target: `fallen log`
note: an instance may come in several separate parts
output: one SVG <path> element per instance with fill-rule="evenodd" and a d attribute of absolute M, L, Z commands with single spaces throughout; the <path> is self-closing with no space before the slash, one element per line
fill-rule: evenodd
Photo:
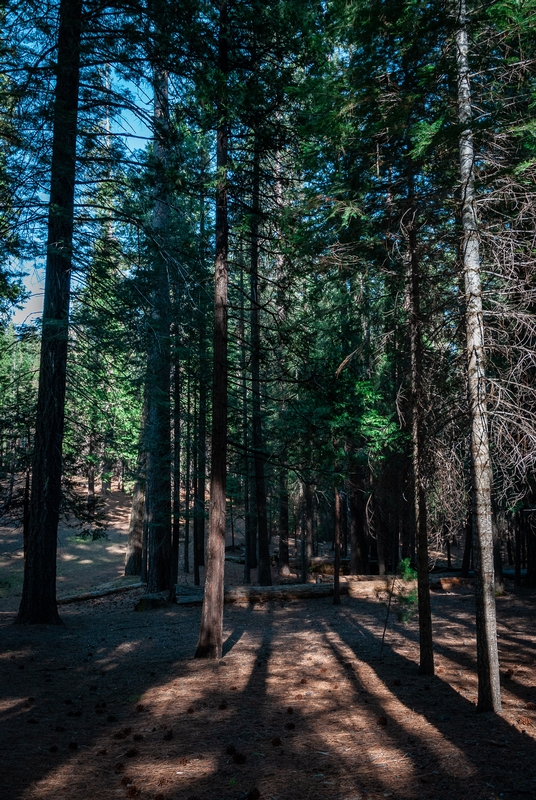
<path fill-rule="evenodd" d="M 67 604 L 87 600 L 96 599 L 110 595 L 144 587 L 146 585 L 138 581 L 137 583 L 110 587 L 102 587 L 92 591 L 61 596 L 57 598 L 57 604 Z"/>
<path fill-rule="evenodd" d="M 320 597 L 328 597 L 333 595 L 333 583 L 322 583 L 320 584 L 286 584 L 270 586 L 244 586 L 234 587 L 225 591 L 225 602 L 230 603 L 246 601 L 251 602 L 265 602 L 273 600 L 291 600 L 308 599 Z M 348 594 L 348 588 L 341 585 L 341 594 Z"/>

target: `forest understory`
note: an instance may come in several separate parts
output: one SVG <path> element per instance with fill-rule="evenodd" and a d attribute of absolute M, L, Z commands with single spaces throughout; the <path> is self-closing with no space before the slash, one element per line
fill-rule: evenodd
<path fill-rule="evenodd" d="M 416 615 L 405 624 L 390 613 L 382 656 L 380 650 L 387 608 L 384 596 L 344 597 L 338 608 L 328 599 L 225 606 L 224 657 L 215 663 L 193 659 L 202 608 L 176 605 L 140 614 L 133 611 L 143 589 L 59 607 L 64 626 L 15 626 L 16 586 L 0 600 L 1 656 L 1 699 L 0 798 L 7 800 L 75 800 L 134 797 L 156 800 L 316 800 L 378 800 L 383 797 L 440 799 L 536 798 L 534 759 L 536 727 L 534 593 L 508 585 L 508 595 L 497 599 L 503 706 L 501 715 L 477 714 L 473 587 L 461 586 L 432 594 L 436 667 L 435 678 L 418 676 L 418 627 Z M 107 579 L 122 570 L 126 500 L 115 501 L 106 568 L 89 554 L 64 561 L 70 567 L 68 588 L 88 589 L 96 585 L 99 574 Z M 227 564 L 226 584 L 239 582 L 238 565 Z M 100 554 L 104 544 L 96 542 L 85 546 Z"/>

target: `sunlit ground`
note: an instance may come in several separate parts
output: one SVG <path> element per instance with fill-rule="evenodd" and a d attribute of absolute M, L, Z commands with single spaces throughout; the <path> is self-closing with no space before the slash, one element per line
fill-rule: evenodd
<path fill-rule="evenodd" d="M 9 755 L 0 755 L 0 770 L 13 788 L 9 797 L 24 800 L 76 800 L 83 798 L 137 797 L 170 800 L 241 800 L 263 798 L 274 800 L 353 800 L 385 797 L 434 800 L 536 797 L 534 762 L 534 641 L 532 637 L 532 596 L 512 597 L 499 602 L 504 708 L 502 716 L 478 715 L 475 710 L 473 601 L 469 593 L 433 596 L 437 675 L 431 679 L 418 676 L 415 664 L 418 656 L 415 619 L 407 625 L 390 618 L 382 661 L 378 656 L 386 609 L 379 600 L 346 598 L 339 609 L 326 600 L 225 608 L 225 657 L 218 663 L 193 661 L 200 609 L 176 607 L 142 614 L 132 612 L 134 598 L 122 596 L 61 608 L 67 627 L 50 631 L 4 625 L 1 630 L 5 647 L 0 666 L 5 697 L 0 708 L 3 740 L 10 740 Z"/>

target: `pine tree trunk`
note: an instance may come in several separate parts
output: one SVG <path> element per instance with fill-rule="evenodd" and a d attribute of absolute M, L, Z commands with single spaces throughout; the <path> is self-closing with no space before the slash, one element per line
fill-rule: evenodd
<path fill-rule="evenodd" d="M 342 558 L 348 558 L 348 505 L 346 492 L 341 493 L 341 548 Z"/>
<path fill-rule="evenodd" d="M 191 422 L 190 418 L 191 412 L 191 390 L 190 385 L 191 379 L 188 362 L 187 377 L 187 398 L 186 421 L 186 448 L 185 481 L 185 522 L 184 545 L 184 558 L 183 567 L 186 574 L 190 573 L 190 492 L 191 478 L 190 459 L 191 447 L 190 443 L 191 439 Z"/>
<path fill-rule="evenodd" d="M 523 515 L 524 517 L 524 527 L 526 539 L 526 572 L 525 585 L 532 588 L 536 587 L 536 532 L 531 512 L 526 511 Z"/>
<path fill-rule="evenodd" d="M 206 450 L 207 391 L 208 379 L 206 364 L 206 345 L 205 338 L 206 334 L 204 317 L 203 313 L 199 326 L 200 344 L 199 357 L 200 361 L 199 378 L 199 404 L 196 446 L 197 455 L 196 490 L 194 502 L 194 539 L 197 551 L 197 562 L 199 566 L 205 566 L 205 496 L 207 455 Z"/>
<path fill-rule="evenodd" d="M 124 575 L 141 575 L 142 567 L 143 531 L 145 511 L 145 479 L 143 475 L 143 457 L 138 459 L 138 474 L 134 484 L 131 511 L 129 525 L 127 549 L 126 554 Z"/>
<path fill-rule="evenodd" d="M 280 471 L 279 482 L 280 480 L 279 491 L 279 562 L 278 566 L 280 575 L 287 576 L 290 574 L 289 561 L 289 499 L 286 475 L 286 470 L 282 468 Z"/>
<path fill-rule="evenodd" d="M 257 513 L 258 547 L 258 583 L 262 586 L 272 585 L 270 562 L 266 491 L 263 446 L 260 377 L 260 306 L 258 282 L 259 258 L 259 217 L 260 167 L 258 150 L 255 146 L 253 178 L 253 196 L 250 234 L 251 234 L 250 294 L 251 304 L 251 355 L 252 409 L 252 441 L 254 453 L 255 485 L 255 502 Z"/>
<path fill-rule="evenodd" d="M 313 539 L 314 533 L 313 510 L 313 493 L 311 485 L 309 483 L 305 483 L 304 487 L 305 513 L 304 517 L 305 531 L 305 565 L 306 573 L 309 573 L 311 562 L 313 555 Z"/>
<path fill-rule="evenodd" d="M 514 574 L 514 584 L 517 588 L 521 586 L 521 563 L 522 559 L 521 548 L 521 535 L 520 512 L 515 512 L 513 519 L 514 525 L 515 547 L 514 565 L 515 569 Z"/>
<path fill-rule="evenodd" d="M 502 554 L 501 543 L 497 519 L 495 512 L 492 511 L 492 524 L 493 546 L 494 568 L 494 581 L 495 593 L 505 594 L 505 588 L 503 571 Z"/>
<path fill-rule="evenodd" d="M 179 353 L 180 349 L 179 327 L 176 322 L 175 329 L 173 356 L 174 365 L 173 374 L 173 470 L 172 521 L 171 564 L 171 600 L 175 599 L 175 586 L 178 579 L 181 506 L 181 470 L 180 466 L 181 452 L 181 369 Z"/>
<path fill-rule="evenodd" d="M 192 513 L 193 525 L 193 559 L 194 585 L 200 586 L 201 549 L 199 545 L 199 527 L 197 523 L 196 512 L 196 504 L 198 477 L 198 461 L 199 453 L 197 445 L 198 437 L 198 410 L 197 385 L 194 385 L 193 404 L 193 439 L 192 478 L 193 514 Z"/>
<path fill-rule="evenodd" d="M 413 467 L 413 489 L 417 559 L 420 657 L 419 673 L 423 675 L 434 675 L 434 662 L 429 572 L 428 535 L 427 513 L 423 471 L 423 453 L 424 445 L 422 392 L 423 376 L 422 353 L 422 330 L 420 300 L 420 268 L 417 250 L 417 240 L 415 224 L 415 210 L 413 202 L 413 179 L 409 176 L 409 206 L 405 223 L 408 237 L 408 289 L 411 354 L 411 404 Z M 398 567 L 395 563 L 393 572 Z"/>
<path fill-rule="evenodd" d="M 170 589 L 171 574 L 171 451 L 170 406 L 170 382 L 171 362 L 170 339 L 170 292 L 167 265 L 165 259 L 165 238 L 169 220 L 169 209 L 166 194 L 165 178 L 162 174 L 167 159 L 168 79 L 166 72 L 158 68 L 154 70 L 154 118 L 155 138 L 154 149 L 157 162 L 157 191 L 153 212 L 153 227 L 156 242 L 160 247 L 153 260 L 153 276 L 152 309 L 149 324 L 148 341 L 147 390 L 147 413 L 146 510 L 148 529 L 148 571 L 147 592 L 152 593 Z"/>
<path fill-rule="evenodd" d="M 124 575 L 141 575 L 142 563 L 142 552 L 143 530 L 145 499 L 145 488 L 143 479 L 138 478 L 134 484 L 132 504 L 129 525 L 127 549 L 126 554 Z"/>
<path fill-rule="evenodd" d="M 250 483 L 249 468 L 250 464 L 249 449 L 249 422 L 247 365 L 245 311 L 244 270 L 243 262 L 240 266 L 240 314 L 237 333 L 240 343 L 241 396 L 242 438 L 244 456 L 242 464 L 243 474 L 244 539 L 244 566 L 243 579 L 246 586 L 251 583 L 252 560 L 251 555 L 251 519 L 250 496 Z"/>
<path fill-rule="evenodd" d="M 228 135 L 226 110 L 224 101 L 219 110 L 219 124 L 217 132 L 217 160 L 218 180 L 216 194 L 216 246 L 214 312 L 212 435 L 209 531 L 207 547 L 207 563 L 204 596 L 199 637 L 195 657 L 200 658 L 221 658 L 223 642 L 224 579 L 226 520 L 227 417 L 228 365 L 227 347 L 228 333 L 228 235 L 227 190 Z M 226 77 L 228 70 L 229 34 L 227 16 L 227 0 L 222 0 L 220 7 L 220 19 L 218 65 L 221 75 Z"/>
<path fill-rule="evenodd" d="M 61 497 L 62 455 L 68 336 L 70 289 L 74 212 L 74 198 L 80 59 L 82 0 L 61 0 L 59 14 L 57 73 L 54 102 L 52 157 L 44 304 L 42 320 L 41 350 L 28 533 L 22 597 L 16 623 L 60 623 L 56 601 L 56 570 L 57 536 Z"/>
<path fill-rule="evenodd" d="M 334 574 L 333 597 L 333 605 L 341 605 L 340 592 L 340 562 L 341 540 L 341 510 L 340 493 L 337 487 L 335 488 L 334 497 Z"/>
<path fill-rule="evenodd" d="M 474 172 L 474 150 L 471 123 L 472 113 L 465 0 L 461 0 L 456 37 L 458 77 L 458 99 L 459 119 L 463 128 L 459 142 L 462 198 L 464 301 L 467 350 L 467 377 L 469 406 L 471 425 L 471 452 L 473 511 L 473 540 L 476 586 L 476 615 L 478 694 L 478 710 L 499 712 L 501 707 L 494 588 L 493 544 L 491 510 L 491 466 L 489 450 L 484 357 L 484 338 L 478 224 L 475 203 Z"/>
<path fill-rule="evenodd" d="M 125 562 L 125 575 L 142 575 L 144 558 L 144 530 L 146 515 L 145 501 L 146 487 L 146 440 L 147 404 L 145 399 L 142 410 L 140 432 L 136 470 L 136 479 L 134 483 Z"/>
<path fill-rule="evenodd" d="M 350 555 L 350 575 L 369 574 L 369 550 L 366 530 L 365 509 L 365 497 L 364 492 L 360 489 L 360 485 L 363 481 L 360 478 L 360 471 L 356 466 L 352 473 L 350 484 L 350 544 L 351 548 Z"/>

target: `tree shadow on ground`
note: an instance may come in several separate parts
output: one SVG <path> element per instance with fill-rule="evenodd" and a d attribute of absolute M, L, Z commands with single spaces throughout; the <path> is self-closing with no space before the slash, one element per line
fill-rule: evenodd
<path fill-rule="evenodd" d="M 227 608 L 225 614 L 226 655 L 219 663 L 192 660 L 199 626 L 200 608 L 175 607 L 145 614 L 132 613 L 132 600 L 108 598 L 65 611 L 66 628 L 49 630 L 5 626 L 2 630 L 2 687 L 7 690 L 0 718 L 1 739 L 11 745 L 0 754 L 0 797 L 12 800 L 90 800 L 131 797 L 171 800 L 306 800 L 377 800 L 384 798 L 447 800 L 536 796 L 531 774 L 534 743 L 500 718 L 476 715 L 474 707 L 441 678 L 419 678 L 412 654 L 397 652 L 401 642 L 414 651 L 413 629 L 396 631 L 397 643 L 388 641 L 382 662 L 378 658 L 384 610 L 376 601 L 347 599 L 337 608 L 328 600 Z M 513 752 L 517 771 L 510 772 Z M 459 651 L 446 648 L 455 660 Z"/>

